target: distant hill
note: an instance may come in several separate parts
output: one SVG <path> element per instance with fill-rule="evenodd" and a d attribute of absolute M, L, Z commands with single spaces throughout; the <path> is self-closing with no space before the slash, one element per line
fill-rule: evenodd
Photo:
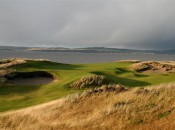
<path fill-rule="evenodd" d="M 56 47 L 23 47 L 7 46 L 0 46 L 0 50 L 15 50 L 32 51 L 42 51 L 47 52 L 45 51 L 51 52 L 49 51 L 54 52 L 74 52 L 91 53 L 145 53 L 162 54 L 175 54 L 175 50 L 171 49 L 173 50 L 142 50 L 130 49 L 114 48 L 99 47 L 95 47 L 79 48 L 72 48 Z"/>

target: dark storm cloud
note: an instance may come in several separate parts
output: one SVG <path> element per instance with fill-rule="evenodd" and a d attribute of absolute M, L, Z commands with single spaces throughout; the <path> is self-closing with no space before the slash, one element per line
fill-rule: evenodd
<path fill-rule="evenodd" d="M 72 47 L 95 46 L 117 47 L 159 49 L 175 49 L 175 1 L 171 0 L 114 0 L 112 1 L 98 0 L 60 0 L 7 0 L 0 0 L 0 45 L 36 46 L 67 46 Z"/>

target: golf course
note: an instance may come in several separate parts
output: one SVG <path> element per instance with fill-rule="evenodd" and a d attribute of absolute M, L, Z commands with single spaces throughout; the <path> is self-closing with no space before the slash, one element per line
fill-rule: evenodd
<path fill-rule="evenodd" d="M 80 79 L 85 76 L 90 76 L 97 75 L 104 76 L 108 80 L 108 84 L 118 84 L 123 85 L 129 88 L 136 87 L 145 87 L 153 85 L 158 85 L 164 83 L 174 82 L 175 73 L 144 73 L 136 71 L 131 66 L 136 62 L 128 61 L 119 61 L 107 63 L 79 64 L 69 64 L 57 63 L 49 61 L 26 60 L 25 63 L 13 65 L 6 68 L 7 69 L 13 70 L 18 73 L 25 73 L 38 72 L 38 71 L 42 72 L 46 72 L 53 76 L 53 80 L 47 83 L 43 84 L 32 84 L 32 79 L 29 84 L 19 84 L 21 85 L 10 83 L 0 83 L 0 112 L 3 112 L 11 110 L 15 110 L 43 103 L 61 98 L 73 93 L 82 92 L 86 89 L 100 87 L 98 86 L 94 86 L 78 88 L 73 88 L 69 87 L 69 84 Z"/>

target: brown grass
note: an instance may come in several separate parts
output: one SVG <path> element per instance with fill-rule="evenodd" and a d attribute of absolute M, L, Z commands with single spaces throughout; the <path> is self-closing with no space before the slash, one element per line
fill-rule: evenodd
<path fill-rule="evenodd" d="M 11 59 L 6 59 L 0 60 L 0 69 L 5 69 L 9 67 L 17 65 L 26 63 L 28 61 L 49 61 L 46 59 L 35 59 L 21 58 L 9 58 Z"/>
<path fill-rule="evenodd" d="M 90 130 L 94 129 L 105 130 L 165 130 L 174 130 L 175 126 L 175 83 L 173 84 L 165 84 L 157 86 L 148 87 L 144 89 L 138 88 L 131 89 L 117 93 L 114 91 L 104 91 L 90 94 L 86 92 L 79 94 L 72 95 L 62 99 L 45 104 L 16 111 L 9 112 L 0 114 L 0 129 L 9 130 L 59 130 L 77 130 Z"/>
<path fill-rule="evenodd" d="M 107 78 L 106 80 L 105 76 L 99 75 L 92 75 L 88 76 L 85 76 L 81 78 L 80 79 L 68 84 L 67 86 L 71 88 L 81 88 L 88 87 L 97 86 L 101 86 L 107 82 Z"/>
<path fill-rule="evenodd" d="M 132 67 L 135 71 L 139 72 L 150 73 L 175 73 L 175 64 L 174 66 L 173 62 L 159 62 L 151 61 L 147 61 L 145 62 L 141 62 L 133 64 Z"/>
<path fill-rule="evenodd" d="M 0 61 L 0 69 L 5 69 L 11 66 L 17 65 L 20 64 L 26 63 L 26 60 L 25 59 L 17 58 L 14 58 L 10 59 L 5 59 Z"/>

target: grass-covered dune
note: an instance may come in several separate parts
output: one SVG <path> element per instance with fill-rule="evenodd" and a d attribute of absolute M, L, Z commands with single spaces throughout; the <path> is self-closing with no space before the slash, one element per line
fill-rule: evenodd
<path fill-rule="evenodd" d="M 142 73 L 134 71 L 131 66 L 132 66 L 133 62 L 126 61 L 106 63 L 86 64 L 68 64 L 56 63 L 48 61 L 39 61 L 27 60 L 26 62 L 21 64 L 17 64 L 13 66 L 8 67 L 8 69 L 15 70 L 15 72 L 25 72 L 42 71 L 50 73 L 55 77 L 54 81 L 48 84 L 42 85 L 17 85 L 5 83 L 0 85 L 0 112 L 17 109 L 38 104 L 46 102 L 60 98 L 72 93 L 81 92 L 86 88 L 79 89 L 71 88 L 67 87 L 67 85 L 75 81 L 80 79 L 84 76 L 97 75 L 103 76 L 107 79 L 109 83 L 116 84 L 121 84 L 128 87 L 141 87 L 160 84 L 163 83 L 173 82 L 175 74 L 173 73 L 157 73 L 153 74 L 149 73 Z M 96 85 L 92 87 L 97 87 Z"/>
<path fill-rule="evenodd" d="M 137 87 L 135 88 L 124 89 L 124 88 L 118 85 L 108 86 L 92 91 L 83 92 L 82 94 L 75 94 L 61 99 L 37 106 L 11 112 L 2 113 L 0 116 L 0 129 L 7 130 L 72 130 L 135 130 L 174 130 L 175 126 L 175 84 L 172 83 L 149 87 L 142 89 Z M 103 91 L 99 90 L 103 89 Z"/>

